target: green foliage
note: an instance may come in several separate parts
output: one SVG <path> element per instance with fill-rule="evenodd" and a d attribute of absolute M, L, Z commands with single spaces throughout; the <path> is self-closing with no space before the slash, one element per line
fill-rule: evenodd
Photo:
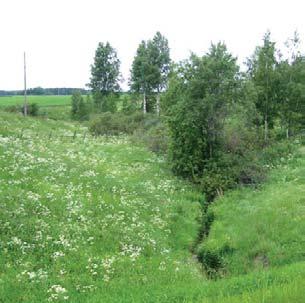
<path fill-rule="evenodd" d="M 128 134 L 132 134 L 135 130 L 139 129 L 143 129 L 144 125 L 144 117 L 142 113 L 135 113 L 130 115 L 126 115 L 122 113 L 117 113 L 113 114 L 109 112 L 107 112 L 96 116 L 90 123 L 90 130 L 95 136 L 102 135 L 113 135 Z"/>
<path fill-rule="evenodd" d="M 278 167 L 271 172 L 265 185 L 259 190 L 255 190 L 243 188 L 228 193 L 223 197 L 216 200 L 210 208 L 215 214 L 215 220 L 212 226 L 208 237 L 202 245 L 206 251 L 219 252 L 226 245 L 235 249 L 229 254 L 221 254 L 228 274 L 243 274 L 261 268 L 267 268 L 284 265 L 303 260 L 302 236 L 305 226 L 301 219 L 304 213 L 304 201 L 302 191 L 304 186 L 301 180 L 305 177 L 304 166 L 304 157 L 294 158 L 289 154 L 284 158 L 284 146 L 274 150 L 272 158 L 277 159 Z M 270 159 L 266 159 L 271 166 Z M 271 151 L 267 154 L 271 156 Z"/>
<path fill-rule="evenodd" d="M 302 127 L 305 114 L 305 66 L 304 57 L 300 54 L 299 49 L 300 40 L 297 33 L 295 33 L 293 38 L 288 40 L 286 44 L 287 48 L 288 57 L 280 62 L 278 66 L 278 94 L 280 101 L 279 108 L 279 112 L 282 128 L 285 128 L 285 135 L 287 139 L 292 135 L 297 134 Z"/>
<path fill-rule="evenodd" d="M 103 94 L 100 92 L 95 92 L 93 95 L 94 104 L 94 108 L 95 112 L 111 112 L 113 113 L 117 111 L 117 105 L 119 101 L 119 95 L 114 93 L 104 94 Z"/>
<path fill-rule="evenodd" d="M 162 159 L 142 147 L 136 146 L 125 137 L 105 138 L 95 138 L 86 133 L 87 129 L 76 122 L 57 121 L 29 118 L 25 119 L 20 115 L 0 112 L 0 156 L 1 178 L 0 234 L 1 248 L 0 266 L 1 270 L 0 302 L 18 302 L 25 301 L 34 303 L 52 301 L 91 302 L 143 302 L 143 295 L 146 302 L 169 302 L 180 296 L 172 285 L 178 283 L 192 285 L 199 277 L 196 266 L 185 261 L 189 258 L 188 248 L 196 234 L 198 226 L 196 220 L 199 210 L 196 200 L 200 194 L 193 186 L 173 177 Z M 71 140 L 63 139 L 68 134 L 73 135 L 75 129 L 82 134 Z M 164 296 L 164 286 L 172 290 Z M 54 137 L 48 138 L 51 130 Z"/>
<path fill-rule="evenodd" d="M 193 55 L 187 60 L 173 66 L 168 89 L 162 100 L 170 130 L 170 158 L 173 169 L 176 174 L 188 178 L 201 185 L 203 191 L 209 201 L 218 195 L 222 195 L 225 190 L 232 188 L 239 184 L 250 185 L 256 185 L 264 181 L 266 173 L 265 165 L 269 164 L 265 155 L 271 150 L 272 157 L 278 157 L 276 140 L 283 136 L 279 126 L 287 128 L 287 138 L 290 135 L 292 128 L 297 129 L 298 121 L 304 120 L 303 103 L 305 84 L 303 61 L 300 56 L 292 55 L 290 60 L 280 62 L 276 55 L 277 51 L 268 31 L 264 38 L 264 44 L 256 49 L 255 53 L 248 63 L 249 71 L 245 74 L 239 74 L 235 59 L 227 51 L 224 44 L 212 45 L 210 52 L 201 58 Z M 294 45 L 292 52 L 297 53 Z M 269 163 L 272 167 L 271 158 Z M 283 154 L 288 153 L 286 149 Z"/>
<path fill-rule="evenodd" d="M 277 76 L 276 69 L 278 63 L 276 59 L 276 51 L 275 42 L 271 41 L 271 35 L 269 31 L 264 35 L 263 46 L 257 47 L 253 56 L 248 63 L 249 70 L 249 74 L 254 84 L 257 91 L 257 99 L 256 106 L 263 119 L 259 125 L 264 125 L 264 136 L 266 141 L 268 137 L 268 129 L 273 127 L 274 121 L 278 110 L 277 89 L 278 91 L 277 82 Z"/>
<path fill-rule="evenodd" d="M 38 104 L 34 103 L 30 103 L 28 106 L 27 113 L 32 116 L 37 116 L 38 114 L 39 108 Z"/>
<path fill-rule="evenodd" d="M 71 120 L 71 106 L 43 106 L 45 107 L 41 107 L 39 112 L 39 116 L 50 119 L 54 120 L 58 120 L 67 121 Z"/>
<path fill-rule="evenodd" d="M 296 32 L 293 38 L 288 40 L 286 53 L 289 54 L 285 60 L 275 46 L 275 42 L 271 42 L 270 32 L 267 32 L 264 37 L 264 44 L 256 49 L 255 53 L 248 64 L 249 69 L 248 74 L 250 80 L 254 85 L 257 95 L 255 103 L 258 111 L 263 119 L 257 121 L 257 125 L 264 125 L 264 132 L 265 142 L 270 135 L 269 132 L 276 124 L 280 123 L 282 130 L 282 137 L 290 137 L 293 133 L 296 134 L 301 127 L 302 121 L 305 114 L 304 106 L 305 86 L 304 60 L 299 51 L 299 39 Z"/>
<path fill-rule="evenodd" d="M 219 147 L 221 143 L 221 134 L 227 114 L 228 108 L 233 102 L 237 83 L 236 78 L 238 70 L 235 59 L 227 51 L 225 45 L 219 43 L 211 46 L 210 52 L 201 58 L 192 55 L 188 62 L 179 66 L 172 82 L 179 93 L 172 93 L 171 86 L 169 89 L 171 96 L 176 98 L 169 113 L 169 123 L 171 135 L 171 141 L 170 152 L 173 168 L 175 172 L 185 177 L 197 178 L 203 176 L 207 161 L 211 159 L 216 159 L 218 156 Z"/>
<path fill-rule="evenodd" d="M 103 96 L 112 93 L 119 91 L 120 69 L 120 60 L 118 59 L 116 50 L 108 43 L 99 43 L 95 53 L 94 62 L 91 66 L 91 70 L 90 87 L 94 93 L 101 93 Z"/>
<path fill-rule="evenodd" d="M 27 114 L 31 116 L 37 116 L 39 111 L 39 107 L 38 104 L 34 103 L 29 103 L 27 106 Z M 5 111 L 14 113 L 19 112 L 23 114 L 24 112 L 24 104 L 23 106 L 15 105 L 9 105 L 11 106 L 4 107 L 4 109 Z"/>
<path fill-rule="evenodd" d="M 148 93 L 150 90 L 149 76 L 151 72 L 150 70 L 151 68 L 147 54 L 147 46 L 145 41 L 142 41 L 138 47 L 135 58 L 134 59 L 132 64 L 131 75 L 130 83 L 131 89 L 132 91 L 144 93 Z"/>
<path fill-rule="evenodd" d="M 136 102 L 132 96 L 125 94 L 122 98 L 122 106 L 121 111 L 125 114 L 129 114 L 133 113 L 137 110 L 137 106 Z"/>
<path fill-rule="evenodd" d="M 151 111 L 154 107 L 153 103 L 154 99 L 152 98 L 146 100 L 147 96 L 151 95 L 155 92 L 157 92 L 157 98 L 156 107 L 158 114 L 160 110 L 159 94 L 166 86 L 169 72 L 170 62 L 170 58 L 168 40 L 158 32 L 157 32 L 152 40 L 145 41 L 143 40 L 138 47 L 137 52 L 132 64 L 130 83 L 131 90 L 135 92 L 143 94 L 143 106 L 144 112 Z"/>
<path fill-rule="evenodd" d="M 170 52 L 168 44 L 168 40 L 163 36 L 162 36 L 160 32 L 157 32 L 152 40 L 148 41 L 148 48 L 150 59 L 151 64 L 156 67 L 156 71 L 154 76 L 153 87 L 157 92 L 161 92 L 165 88 L 166 88 L 168 77 L 170 70 Z"/>
<path fill-rule="evenodd" d="M 221 256 L 218 252 L 214 252 L 209 250 L 205 250 L 203 247 L 198 253 L 198 258 L 199 262 L 203 264 L 205 270 L 209 278 L 216 278 L 220 277 L 220 273 L 222 269 L 223 271 L 224 265 Z"/>
<path fill-rule="evenodd" d="M 162 155 L 166 155 L 168 151 L 168 139 L 169 141 L 168 133 L 168 129 L 166 124 L 158 119 L 150 118 L 146 116 L 145 119 L 144 128 L 138 128 L 134 133 L 132 138 L 136 143 L 141 142 L 145 144 L 149 150 Z"/>
<path fill-rule="evenodd" d="M 22 110 L 22 106 L 14 105 L 10 105 L 3 108 L 6 112 L 16 113 L 19 112 L 23 112 Z"/>
<path fill-rule="evenodd" d="M 87 98 L 86 102 L 85 102 L 83 97 L 80 92 L 76 91 L 78 92 L 74 92 L 71 99 L 71 115 L 72 119 L 81 121 L 88 120 L 89 120 L 90 106 L 90 99 Z"/>

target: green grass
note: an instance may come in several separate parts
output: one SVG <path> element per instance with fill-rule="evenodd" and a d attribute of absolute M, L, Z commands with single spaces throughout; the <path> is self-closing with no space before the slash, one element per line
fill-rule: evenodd
<path fill-rule="evenodd" d="M 266 268 L 285 265 L 305 260 L 305 161 L 304 156 L 295 158 L 291 157 L 287 163 L 272 171 L 267 181 L 260 190 L 244 189 L 237 190 L 227 194 L 216 202 L 212 207 L 216 219 L 212 226 L 208 240 L 203 243 L 204 248 L 210 251 L 217 252 L 227 250 L 222 255 L 227 275 L 234 275 L 247 273 L 260 268 Z"/>
<path fill-rule="evenodd" d="M 67 95 L 60 95 L 62 96 L 53 95 L 33 96 L 31 95 L 26 97 L 29 103 L 35 103 L 39 105 L 40 107 L 49 106 L 66 106 L 71 104 L 71 96 Z M 0 107 L 14 106 L 17 105 L 23 105 L 24 101 L 24 97 L 22 96 L 3 96 L 5 97 L 0 97 Z"/>
<path fill-rule="evenodd" d="M 14 114 L 0 112 L 0 302 L 86 302 L 90 303 L 109 302 L 163 302 L 200 302 L 204 303 L 259 302 L 304 302 L 305 265 L 304 248 L 304 221 L 305 162 L 304 155 L 295 157 L 272 172 L 266 184 L 260 190 L 243 189 L 235 190 L 216 201 L 212 208 L 216 215 L 209 237 L 202 245 L 207 249 L 218 252 L 224 247 L 231 248 L 222 257 L 225 265 L 224 278 L 217 280 L 208 280 L 201 267 L 190 253 L 190 248 L 196 240 L 200 217 L 199 200 L 201 195 L 192 185 L 173 177 L 163 159 L 130 142 L 127 137 L 107 138 L 91 138 L 84 125 L 63 121 L 27 118 Z"/>
<path fill-rule="evenodd" d="M 28 96 L 28 103 L 35 103 L 39 106 L 38 115 L 44 117 L 56 120 L 70 120 L 71 102 L 71 96 L 67 95 L 62 96 L 50 95 L 43 96 Z M 4 108 L 12 106 L 23 105 L 24 101 L 24 96 L 6 96 L 4 97 L 0 97 L 0 109 L 4 109 Z"/>
<path fill-rule="evenodd" d="M 133 294 L 126 293 L 126 287 L 140 287 L 149 290 L 151 285 L 168 285 L 180 281 L 196 280 L 199 274 L 196 266 L 191 266 L 192 260 L 189 252 L 189 248 L 196 236 L 198 225 L 196 218 L 199 214 L 198 193 L 189 185 L 172 177 L 163 160 L 141 148 L 134 146 L 125 138 L 95 139 L 88 136 L 83 140 L 85 128 L 77 124 L 27 118 L 11 114 L 0 113 L 1 123 L 0 151 L 1 197 L 0 224 L 1 246 L 0 275 L 0 297 L 5 302 L 40 302 L 69 296 L 69 302 L 89 302 L 97 297 L 112 300 L 115 294 L 132 298 Z M 75 129 L 79 134 L 73 141 L 72 137 Z M 49 139 L 51 129 L 53 133 Z M 61 293 L 63 287 L 66 291 Z"/>

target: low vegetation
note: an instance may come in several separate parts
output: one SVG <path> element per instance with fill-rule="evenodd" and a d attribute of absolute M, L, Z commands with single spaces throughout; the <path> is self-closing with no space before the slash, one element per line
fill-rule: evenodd
<path fill-rule="evenodd" d="M 7 113 L 1 113 L 0 142 L 1 180 L 1 243 L 2 247 L 0 297 L 3 302 L 101 302 L 262 302 L 263 298 L 268 302 L 302 302 L 303 279 L 305 272 L 302 249 L 304 229 L 302 222 L 303 215 L 303 180 L 305 173 L 304 156 L 295 154 L 281 159 L 263 187 L 254 191 L 250 188 L 236 190 L 217 200 L 209 210 L 213 214 L 209 232 L 196 249 L 199 256 L 204 251 L 220 258 L 222 267 L 218 273 L 223 279 L 212 281 L 191 253 L 202 225 L 202 195 L 195 187 L 173 177 L 163 159 L 130 142 L 126 136 L 106 137 L 83 137 L 87 130 L 84 126 L 74 123 L 29 119 Z M 50 141 L 50 129 L 53 133 Z"/>
<path fill-rule="evenodd" d="M 99 43 L 91 69 L 90 94 L 74 90 L 72 97 L 29 96 L 28 115 L 37 117 L 23 117 L 22 99 L 0 98 L 0 231 L 0 302 L 208 302 L 303 302 L 303 289 L 305 272 L 304 245 L 305 224 L 304 199 L 305 158 L 304 143 L 305 92 L 304 55 L 300 54 L 298 34 L 287 42 L 286 58 L 280 54 L 268 31 L 248 61 L 246 72 L 241 72 L 237 62 L 224 43 L 212 44 L 208 52 L 200 56 L 193 54 L 186 60 L 177 63 L 171 62 L 167 39 L 158 32 L 152 39 L 140 43 L 131 68 L 130 93 L 120 92 L 120 62 L 117 52 L 109 43 Z"/>

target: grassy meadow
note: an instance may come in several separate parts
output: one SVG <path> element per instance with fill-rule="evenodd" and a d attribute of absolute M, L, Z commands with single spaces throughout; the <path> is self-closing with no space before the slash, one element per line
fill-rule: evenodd
<path fill-rule="evenodd" d="M 43 95 L 39 96 L 33 95 L 28 95 L 27 98 L 28 103 L 36 103 L 37 105 L 41 107 L 52 106 L 66 106 L 71 104 L 71 96 L 67 95 Z M 0 97 L 0 107 L 3 107 L 19 105 L 23 105 L 24 101 L 24 96 L 20 96 L 19 95 L 15 96 L 4 96 Z"/>
<path fill-rule="evenodd" d="M 38 114 L 39 116 L 48 118 L 56 120 L 70 120 L 71 102 L 71 95 L 46 95 L 38 96 L 30 95 L 26 97 L 29 104 L 35 103 L 39 106 Z M 0 109 L 3 109 L 16 106 L 22 106 L 24 103 L 24 96 L 4 96 L 0 98 Z"/>
<path fill-rule="evenodd" d="M 264 185 L 258 189 L 244 188 L 232 191 L 215 201 L 211 208 L 215 218 L 208 237 L 198 247 L 220 256 L 223 266 L 222 276 L 214 280 L 208 279 L 201 265 L 190 251 L 196 242 L 201 220 L 200 200 L 202 195 L 194 186 L 173 176 L 164 159 L 131 142 L 127 136 L 92 138 L 84 125 L 74 122 L 24 117 L 19 114 L 0 112 L 0 302 L 91 302 L 200 302 L 204 303 L 265 302 L 304 302 L 305 266 L 305 198 L 305 154 L 303 148 L 298 147 L 298 153 L 283 160 L 281 165 L 273 169 Z"/>

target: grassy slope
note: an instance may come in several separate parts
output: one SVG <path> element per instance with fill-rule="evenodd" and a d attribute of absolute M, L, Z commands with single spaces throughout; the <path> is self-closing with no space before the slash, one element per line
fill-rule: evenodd
<path fill-rule="evenodd" d="M 231 275 L 244 274 L 263 267 L 270 267 L 286 265 L 305 260 L 305 158 L 301 157 L 290 159 L 288 163 L 275 170 L 270 174 L 269 179 L 262 189 L 255 191 L 251 189 L 243 189 L 231 192 L 214 204 L 212 208 L 216 218 L 211 230 L 208 240 L 204 243 L 205 247 L 212 251 L 219 251 L 225 246 L 230 249 L 223 255 L 227 272 Z"/>
<path fill-rule="evenodd" d="M 232 253 L 224 256 L 229 277 L 216 281 L 208 281 L 200 273 L 188 250 L 196 235 L 199 194 L 190 186 L 172 177 L 162 160 L 139 147 L 133 146 L 124 138 L 115 139 L 83 139 L 84 128 L 75 124 L 27 118 L 0 112 L 0 240 L 0 302 L 65 302 L 271 302 L 303 302 L 305 264 L 302 252 L 304 245 L 304 213 L 303 184 L 305 172 L 305 160 L 301 157 L 274 171 L 266 185 L 259 191 L 254 192 L 246 189 L 234 191 L 216 202 L 213 207 L 217 217 L 205 246 L 216 251 L 226 245 L 233 248 Z M 80 134 L 74 141 L 71 137 L 76 128 Z M 53 132 L 52 141 L 47 138 L 52 128 Z M 18 138 L 24 128 L 22 139 Z"/>
<path fill-rule="evenodd" d="M 64 300 L 65 295 L 69 297 L 69 302 L 120 302 L 127 302 L 143 296 L 143 290 L 148 299 L 155 293 L 158 297 L 164 287 L 177 283 L 185 283 L 197 279 L 199 274 L 192 260 L 188 249 L 197 232 L 196 218 L 199 212 L 198 200 L 199 194 L 186 184 L 172 177 L 161 159 L 143 149 L 131 145 L 125 138 L 111 139 L 95 139 L 88 137 L 84 140 L 81 134 L 75 140 L 61 136 L 72 136 L 75 128 L 82 134 L 86 130 L 81 127 L 70 123 L 33 119 L 11 114 L 0 113 L 1 124 L 0 129 L 0 192 L 1 196 L 0 213 L 0 236 L 1 253 L 0 264 L 0 301 L 7 302 L 42 302 L 48 300 Z M 52 128 L 54 136 L 49 141 L 48 136 Z M 19 137 L 23 129 L 23 136 Z"/>

